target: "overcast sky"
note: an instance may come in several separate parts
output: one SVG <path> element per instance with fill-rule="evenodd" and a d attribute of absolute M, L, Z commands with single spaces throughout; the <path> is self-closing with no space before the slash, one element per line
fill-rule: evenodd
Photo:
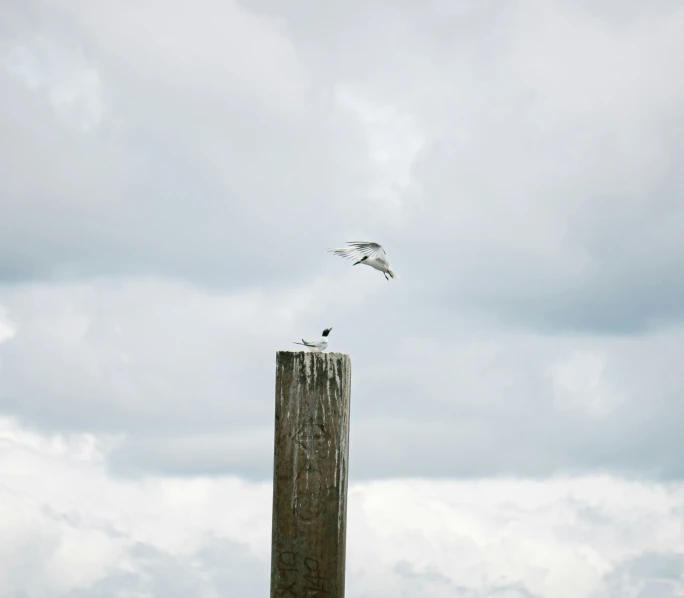
<path fill-rule="evenodd" d="M 0 598 L 66 598 L 263 596 L 268 592 L 275 353 L 332 325 L 329 350 L 350 353 L 353 365 L 347 586 L 349 598 L 672 598 L 684 596 L 684 35 L 684 5 L 673 0 L 427 0 L 423 3 L 385 0 L 196 0 L 0 0 L 0 489 Z M 325 250 L 356 238 L 382 242 L 399 277 L 389 282 L 372 268 L 355 268 Z"/>

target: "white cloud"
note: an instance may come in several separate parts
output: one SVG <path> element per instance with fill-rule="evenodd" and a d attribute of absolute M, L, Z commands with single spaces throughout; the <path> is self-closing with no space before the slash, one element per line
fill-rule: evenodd
<path fill-rule="evenodd" d="M 677 530 L 682 488 L 640 484 L 607 477 L 559 478 L 536 482 L 510 479 L 467 482 L 398 481 L 357 487 L 350 502 L 364 505 L 351 511 L 351 534 L 361 526 L 353 517 L 361 518 L 374 542 L 359 537 L 352 545 L 358 563 L 368 563 L 367 568 L 354 584 L 360 595 L 401 596 L 402 588 L 414 576 L 436 596 L 453 596 L 458 586 L 469 589 L 463 596 L 491 596 L 496 588 L 525 588 L 532 596 L 568 598 L 599 596 L 605 588 L 605 578 L 623 561 L 640 552 L 679 553 L 682 549 L 681 537 Z M 380 568 L 393 572 L 389 587 L 378 582 L 374 593 L 364 586 L 372 583 L 372 568 L 378 560 L 380 554 Z M 671 587 L 683 590 L 682 580 L 678 580 Z M 396 564 L 403 561 L 410 565 L 396 570 Z"/>
<path fill-rule="evenodd" d="M 226 540 L 225 550 L 235 550 L 235 538 L 239 538 L 241 558 L 258 569 L 268 553 L 269 520 L 260 515 L 269 505 L 266 485 L 246 484 L 235 478 L 182 481 L 154 478 L 136 482 L 118 481 L 107 476 L 104 460 L 108 440 L 103 445 L 90 434 L 42 437 L 23 429 L 11 420 L 3 419 L 1 423 L 0 487 L 3 497 L 0 524 L 4 531 L 2 567 L 0 595 L 12 595 L 23 590 L 30 596 L 64 595 L 77 588 L 86 588 L 105 578 L 131 573 L 142 590 L 153 586 L 145 571 L 147 560 L 159 560 L 165 555 L 178 561 L 178 576 L 194 572 L 198 591 L 210 587 L 210 570 L 194 563 L 200 551 L 209 550 L 216 540 Z"/>
<path fill-rule="evenodd" d="M 609 476 L 555 477 L 547 480 L 485 479 L 474 481 L 399 480 L 350 485 L 348 520 L 347 594 L 352 598 L 408 596 L 462 597 L 616 598 L 641 596 L 640 589 L 658 583 L 672 598 L 683 592 L 684 550 L 680 530 L 684 521 L 681 509 L 683 485 L 632 481 Z M 256 596 L 267 590 L 270 553 L 271 486 L 228 477 L 176 479 L 163 477 L 123 480 L 109 476 L 104 463 L 111 444 L 92 435 L 43 436 L 27 430 L 8 418 L 0 419 L 0 526 L 3 538 L 0 562 L 0 595 L 55 596 L 119 596 L 124 595 L 161 596 L 167 587 L 193 595 L 213 597 L 239 587 L 245 596 Z"/>

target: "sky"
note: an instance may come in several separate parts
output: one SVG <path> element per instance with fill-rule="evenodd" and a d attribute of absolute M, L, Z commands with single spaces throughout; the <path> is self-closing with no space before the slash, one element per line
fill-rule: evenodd
<path fill-rule="evenodd" d="M 3 0 L 0 4 L 0 492 L 0 598 L 263 597 L 269 584 L 275 354 L 332 326 L 329 350 L 350 353 L 352 362 L 347 598 L 684 598 L 684 591 L 684 273 L 684 5 L 672 0 L 509 0 L 343 1 Z M 357 268 L 325 251 L 352 239 L 381 242 L 399 278 L 389 281 L 372 268 Z"/>

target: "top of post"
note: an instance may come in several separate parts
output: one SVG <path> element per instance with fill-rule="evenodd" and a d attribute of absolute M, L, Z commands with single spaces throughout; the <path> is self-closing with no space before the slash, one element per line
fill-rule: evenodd
<path fill-rule="evenodd" d="M 316 352 L 284 350 L 277 352 L 276 367 L 279 375 L 286 372 L 293 374 L 297 371 L 297 377 L 301 376 L 315 380 L 321 374 L 325 373 L 324 378 L 335 378 L 348 382 L 351 371 L 351 359 L 349 354 L 337 352 Z"/>
<path fill-rule="evenodd" d="M 277 358 L 276 360 L 278 364 L 301 364 L 310 367 L 310 365 L 343 367 L 349 369 L 351 366 L 351 359 L 349 354 L 338 352 L 314 352 L 291 350 L 277 351 Z"/>
<path fill-rule="evenodd" d="M 334 365 L 347 368 L 351 368 L 351 359 L 349 354 L 338 352 L 315 352 L 291 350 L 282 350 L 277 352 L 277 364 L 303 364 Z"/>
<path fill-rule="evenodd" d="M 292 349 L 293 350 L 287 349 L 289 350 L 281 350 L 277 351 L 277 354 L 297 354 L 319 356 L 333 356 L 339 359 L 341 355 L 348 358 L 351 356 L 347 353 L 330 351 L 322 352 L 315 352 L 307 351 Z"/>

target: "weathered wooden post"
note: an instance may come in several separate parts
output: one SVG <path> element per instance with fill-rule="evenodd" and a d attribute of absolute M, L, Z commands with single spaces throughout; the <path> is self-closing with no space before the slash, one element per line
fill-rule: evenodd
<path fill-rule="evenodd" d="M 271 598 L 344 598 L 345 579 L 347 485 L 351 365 L 350 355 L 340 353 L 314 353 L 298 351 L 279 351 L 277 355 L 271 575 Z"/>

